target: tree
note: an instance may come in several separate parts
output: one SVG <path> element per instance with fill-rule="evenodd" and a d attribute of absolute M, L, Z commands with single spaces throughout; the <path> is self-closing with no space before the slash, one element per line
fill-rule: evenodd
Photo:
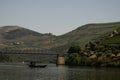
<path fill-rule="evenodd" d="M 67 64 L 72 65 L 79 65 L 81 60 L 81 56 L 77 53 L 73 53 L 68 57 L 67 62 Z"/>
<path fill-rule="evenodd" d="M 71 46 L 68 51 L 67 53 L 69 53 L 69 55 L 73 53 L 80 53 L 81 51 L 81 50 L 80 46 L 76 45 L 72 46 Z"/>

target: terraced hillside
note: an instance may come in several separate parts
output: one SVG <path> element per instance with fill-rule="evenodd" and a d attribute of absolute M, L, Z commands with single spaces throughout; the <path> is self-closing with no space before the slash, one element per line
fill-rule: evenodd
<path fill-rule="evenodd" d="M 70 46 L 70 45 L 75 44 L 77 44 L 81 46 L 81 47 L 85 47 L 83 46 L 90 41 L 93 41 L 99 39 L 99 37 L 103 36 L 108 33 L 109 33 L 115 29 L 119 27 L 120 27 L 120 22 L 116 22 L 112 23 L 103 23 L 93 24 L 89 24 L 82 26 L 81 26 L 74 30 L 60 36 L 56 36 L 51 34 L 52 33 L 48 33 L 44 34 L 40 33 L 27 29 L 23 28 L 24 27 L 14 26 L 8 26 L 0 27 L 0 49 L 9 49 L 7 48 L 12 49 L 32 49 L 37 48 L 35 49 L 49 50 L 53 50 L 57 51 L 61 53 L 62 52 L 66 52 Z"/>

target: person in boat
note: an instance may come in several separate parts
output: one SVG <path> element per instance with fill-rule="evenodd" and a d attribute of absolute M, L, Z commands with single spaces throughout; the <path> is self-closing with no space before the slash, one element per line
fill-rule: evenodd
<path fill-rule="evenodd" d="M 34 62 L 30 62 L 29 68 L 30 67 L 34 67 L 32 68 L 37 67 L 44 68 L 48 65 L 36 65 L 36 63 Z"/>
<path fill-rule="evenodd" d="M 35 62 L 30 62 L 30 66 L 35 66 Z"/>

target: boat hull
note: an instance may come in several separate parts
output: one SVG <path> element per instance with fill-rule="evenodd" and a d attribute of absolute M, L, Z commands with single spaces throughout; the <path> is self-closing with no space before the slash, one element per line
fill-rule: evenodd
<path fill-rule="evenodd" d="M 29 65 L 29 67 L 34 68 L 44 68 L 48 65 Z"/>

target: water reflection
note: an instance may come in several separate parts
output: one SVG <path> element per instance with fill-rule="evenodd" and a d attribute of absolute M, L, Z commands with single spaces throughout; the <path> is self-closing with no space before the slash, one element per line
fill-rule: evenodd
<path fill-rule="evenodd" d="M 45 68 L 34 68 L 32 69 L 25 65 L 0 65 L 0 80 L 120 80 L 120 68 L 99 68 L 83 67 L 75 67 L 61 66 L 57 66 L 56 68 L 56 65 L 49 65 Z"/>
<path fill-rule="evenodd" d="M 70 73 L 66 76 L 70 76 L 68 77 L 69 79 L 67 80 L 120 80 L 120 75 L 119 77 L 120 72 L 120 68 L 98 68 L 84 67 L 72 67 L 74 68 L 70 68 L 68 72 Z"/>
<path fill-rule="evenodd" d="M 58 67 L 58 80 L 67 80 L 67 67 L 63 65 L 56 66 Z"/>

